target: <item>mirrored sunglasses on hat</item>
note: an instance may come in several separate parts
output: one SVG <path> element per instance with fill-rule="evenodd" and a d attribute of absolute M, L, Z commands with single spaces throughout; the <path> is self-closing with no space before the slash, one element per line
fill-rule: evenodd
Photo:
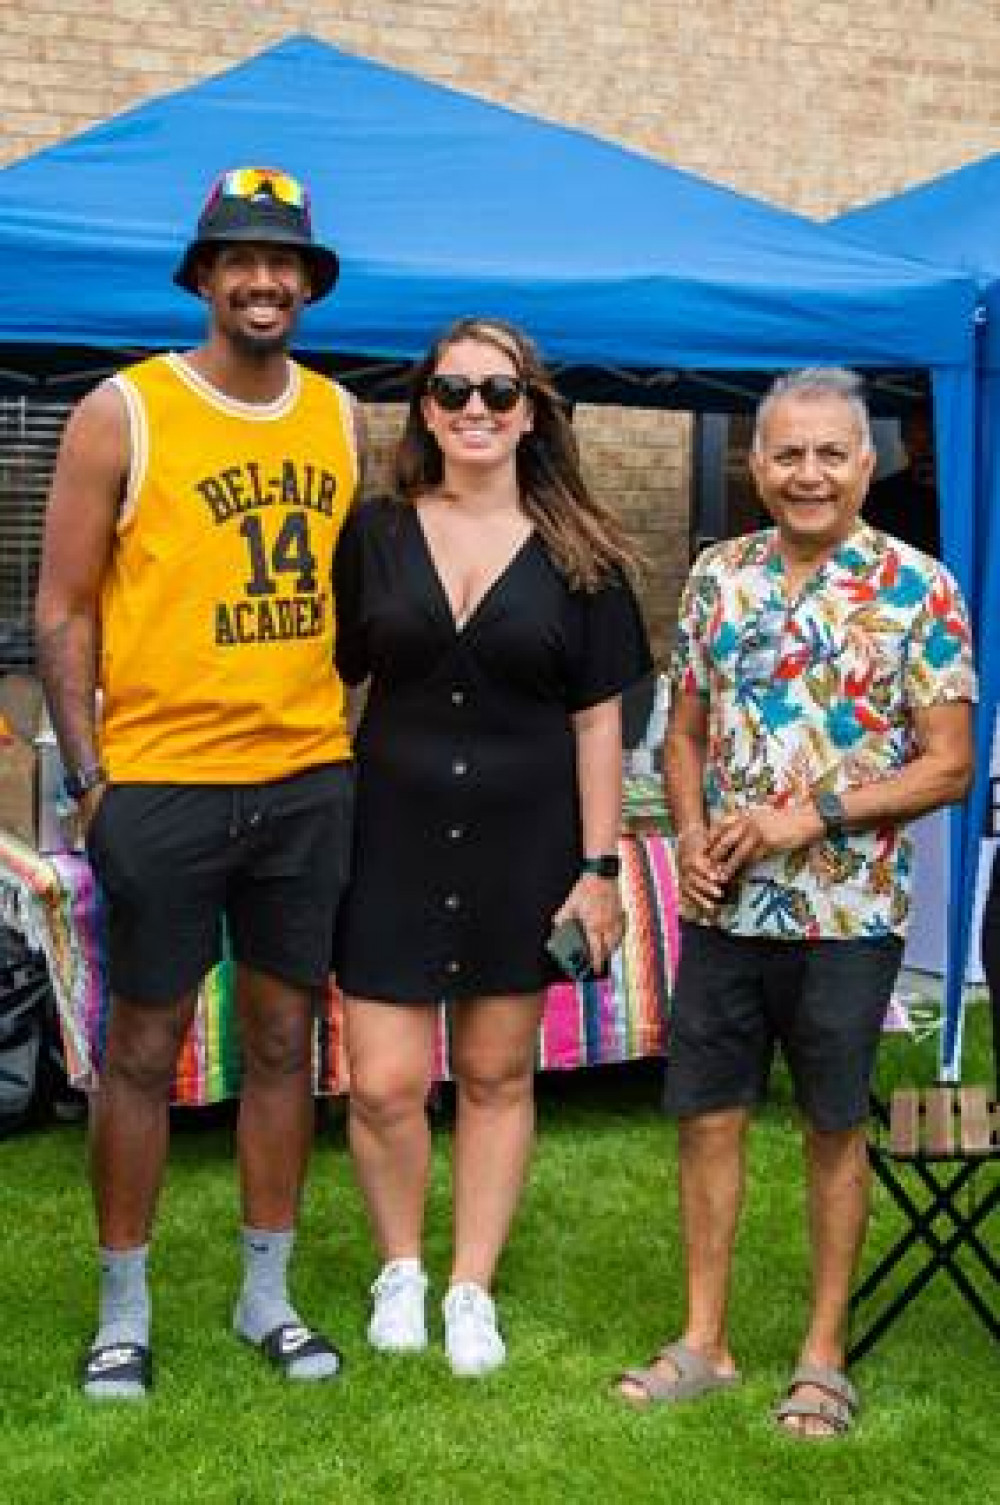
<path fill-rule="evenodd" d="M 241 167 L 226 172 L 217 181 L 209 195 L 206 209 L 222 198 L 232 198 L 250 201 L 267 196 L 294 209 L 302 210 L 308 217 L 309 201 L 308 193 L 299 181 L 283 170 L 263 167 Z"/>

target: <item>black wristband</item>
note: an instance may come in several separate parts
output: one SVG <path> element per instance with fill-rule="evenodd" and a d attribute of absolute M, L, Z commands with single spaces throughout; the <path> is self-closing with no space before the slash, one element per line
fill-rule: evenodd
<path fill-rule="evenodd" d="M 814 803 L 824 827 L 825 836 L 832 839 L 838 839 L 846 833 L 847 813 L 842 799 L 834 792 L 826 791 L 814 796 Z"/>
<path fill-rule="evenodd" d="M 614 879 L 620 877 L 621 861 L 618 853 L 606 853 L 591 857 L 584 857 L 581 863 L 581 871 L 585 874 L 589 874 L 608 879 Z"/>
<path fill-rule="evenodd" d="M 65 791 L 69 798 L 78 802 L 86 793 L 107 781 L 107 773 L 101 764 L 95 763 L 73 770 L 66 770 L 63 781 Z"/>

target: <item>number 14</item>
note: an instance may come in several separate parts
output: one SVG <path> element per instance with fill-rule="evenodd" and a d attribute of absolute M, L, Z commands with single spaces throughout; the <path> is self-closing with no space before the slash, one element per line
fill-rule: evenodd
<path fill-rule="evenodd" d="M 274 595 L 278 587 L 273 576 L 283 573 L 296 573 L 295 591 L 299 594 L 317 592 L 317 561 L 310 547 L 308 520 L 304 511 L 290 511 L 285 516 L 268 560 L 262 519 L 256 514 L 247 515 L 240 524 L 240 532 L 247 542 L 250 559 L 250 577 L 245 586 L 245 593 L 251 597 Z"/>

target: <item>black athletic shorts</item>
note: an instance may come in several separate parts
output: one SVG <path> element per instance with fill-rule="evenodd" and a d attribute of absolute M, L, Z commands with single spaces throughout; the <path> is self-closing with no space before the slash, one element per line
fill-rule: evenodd
<path fill-rule="evenodd" d="M 902 957 L 903 943 L 897 936 L 815 941 L 787 941 L 732 935 L 715 927 L 682 923 L 680 959 L 671 1009 L 665 1101 L 668 1110 L 680 1118 L 755 1104 L 765 1095 L 776 1043 L 780 1043 L 791 1074 L 799 1106 L 810 1123 L 820 1130 L 834 1131 L 855 1127 L 868 1117 L 869 1088 L 883 1022 Z"/>
<path fill-rule="evenodd" d="M 133 1003 L 168 1004 L 190 993 L 222 955 L 223 918 L 234 960 L 309 991 L 325 986 L 329 971 L 334 920 L 348 876 L 353 816 L 354 768 L 344 762 L 311 769 L 283 780 L 254 785 L 111 784 L 104 793 L 87 835 L 87 851 L 106 900 L 111 993 Z"/>

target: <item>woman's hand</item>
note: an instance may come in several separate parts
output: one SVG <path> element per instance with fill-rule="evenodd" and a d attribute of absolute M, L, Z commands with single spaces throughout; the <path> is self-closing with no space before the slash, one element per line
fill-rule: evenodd
<path fill-rule="evenodd" d="M 593 972 L 600 974 L 604 972 L 611 956 L 624 936 L 626 924 L 618 880 L 606 878 L 593 874 L 582 874 L 554 917 L 554 924 L 575 916 L 585 929 Z"/>

